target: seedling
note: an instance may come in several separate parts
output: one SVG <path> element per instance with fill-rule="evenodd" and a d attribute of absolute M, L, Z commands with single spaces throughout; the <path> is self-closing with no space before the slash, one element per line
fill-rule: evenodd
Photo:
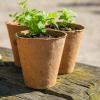
<path fill-rule="evenodd" d="M 38 11 L 34 9 L 29 8 L 26 3 L 28 1 L 26 0 L 23 1 L 18 3 L 20 8 L 21 8 L 21 12 L 13 14 L 14 15 L 9 15 L 14 19 L 12 20 L 18 22 L 21 26 L 25 26 L 28 27 L 29 31 L 29 35 L 44 34 L 46 33 L 45 25 L 46 25 L 47 18 L 47 14 L 43 11 Z"/>
<path fill-rule="evenodd" d="M 69 26 L 73 23 L 75 23 L 75 21 L 76 13 L 71 10 L 67 9 L 62 9 L 64 10 L 58 11 L 51 13 L 50 12 L 50 16 L 49 14 L 50 18 L 52 18 L 52 20 L 48 21 L 48 25 L 49 23 L 48 27 L 55 29 L 62 30 L 72 30 L 72 27 L 74 30 L 74 26 Z M 57 21 L 58 21 L 58 22 L 57 23 Z"/>
<path fill-rule="evenodd" d="M 43 11 L 39 11 L 34 9 L 29 8 L 27 4 L 26 5 L 27 0 L 24 0 L 18 3 L 20 8 L 21 8 L 21 12 L 13 14 L 12 16 L 10 13 L 10 16 L 14 19 L 12 20 L 18 22 L 21 26 L 25 26 L 28 27 L 29 31 L 28 37 L 29 35 L 29 37 L 33 35 L 47 34 L 46 31 L 46 27 L 45 27 L 48 22 L 48 24 L 52 24 L 56 26 L 57 26 L 56 22 L 57 12 L 48 13 L 48 14 Z"/>
<path fill-rule="evenodd" d="M 52 25 L 53 25 L 58 29 L 59 29 L 57 23 L 56 22 L 57 16 L 58 18 L 58 13 L 56 12 L 50 12 L 52 13 L 48 13 L 48 17 L 47 24 Z"/>
<path fill-rule="evenodd" d="M 61 22 L 60 27 L 66 27 L 67 24 L 75 23 L 75 18 L 77 14 L 71 10 L 67 9 L 63 9 L 65 10 L 58 11 L 59 18 L 58 18 Z"/>
<path fill-rule="evenodd" d="M 34 9 L 29 8 L 27 4 L 27 0 L 22 0 L 24 1 L 18 2 L 18 3 L 21 12 L 17 12 L 17 13 L 11 15 L 10 13 L 10 15 L 13 19 L 13 21 L 15 21 L 22 26 L 26 26 L 29 30 L 29 34 L 27 35 L 31 36 L 34 35 L 47 34 L 46 31 L 46 26 L 47 24 L 53 26 L 57 29 L 65 28 L 66 26 L 66 29 L 69 23 L 74 23 L 75 21 L 75 19 L 76 13 L 71 10 L 67 9 L 61 10 L 62 11 L 52 12 L 47 14 L 47 13 L 43 11 L 39 11 Z M 58 20 L 62 22 L 59 25 L 56 20 L 58 19 Z M 70 29 L 69 27 L 68 30 Z"/>

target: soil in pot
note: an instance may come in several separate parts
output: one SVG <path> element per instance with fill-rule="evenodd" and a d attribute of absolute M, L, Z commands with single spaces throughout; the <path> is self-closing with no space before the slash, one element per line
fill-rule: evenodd
<path fill-rule="evenodd" d="M 21 66 L 20 61 L 18 50 L 15 36 L 16 33 L 26 29 L 28 28 L 18 25 L 18 23 L 14 22 L 9 22 L 7 23 L 6 23 L 9 35 L 11 44 L 14 57 L 15 65 L 19 67 Z"/>
<path fill-rule="evenodd" d="M 83 31 L 84 27 L 80 25 L 76 24 L 67 24 L 65 28 L 61 27 L 59 23 L 59 30 L 64 31 L 67 33 L 67 37 L 65 43 L 64 49 L 61 62 L 59 72 L 61 74 L 65 74 L 72 73 L 74 70 L 75 65 L 77 57 L 79 51 L 80 45 L 82 39 Z M 50 28 L 57 29 L 54 25 L 51 25 L 47 26 L 47 28 Z"/>
<path fill-rule="evenodd" d="M 37 89 L 43 89 L 54 86 L 56 82 L 57 77 L 59 69 L 61 58 L 63 51 L 66 35 L 65 33 L 58 31 L 51 30 L 47 30 L 47 31 L 49 35 L 37 36 L 35 34 L 34 38 L 33 35 L 31 38 L 27 37 L 21 36 L 21 34 L 18 34 L 17 39 L 17 43 L 20 57 L 23 73 L 24 78 L 25 82 L 25 84 L 29 87 Z"/>

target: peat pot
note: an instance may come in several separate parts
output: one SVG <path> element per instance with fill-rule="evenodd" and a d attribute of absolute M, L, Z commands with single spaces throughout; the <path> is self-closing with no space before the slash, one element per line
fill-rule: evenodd
<path fill-rule="evenodd" d="M 11 44 L 14 57 L 14 59 L 16 66 L 20 67 L 21 66 L 19 56 L 17 45 L 15 35 L 16 33 L 22 31 L 26 29 L 26 27 L 21 26 L 14 22 L 10 22 L 6 23 L 9 35 Z"/>
<path fill-rule="evenodd" d="M 67 37 L 65 43 L 64 49 L 61 62 L 60 66 L 59 73 L 62 74 L 72 73 L 74 69 L 77 57 L 79 51 L 80 45 L 82 38 L 84 27 L 80 25 L 74 24 L 72 25 L 74 26 L 76 30 L 70 31 L 64 31 L 67 33 Z"/>
<path fill-rule="evenodd" d="M 67 34 L 66 34 L 63 32 L 58 31 L 54 30 L 47 30 L 47 33 L 52 35 L 53 36 L 57 37 L 55 38 L 31 38 L 19 37 L 17 33 L 17 43 L 20 57 L 22 68 L 24 78 L 25 82 L 25 84 L 29 87 L 36 89 L 43 89 L 54 86 L 55 85 L 58 73 L 61 59 L 63 51 L 65 41 L 66 37 Z M 25 31 L 24 32 L 25 34 Z"/>

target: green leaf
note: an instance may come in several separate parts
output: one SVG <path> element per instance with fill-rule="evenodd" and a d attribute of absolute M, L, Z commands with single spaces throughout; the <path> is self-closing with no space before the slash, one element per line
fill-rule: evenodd
<path fill-rule="evenodd" d="M 63 21 L 61 22 L 64 23 L 64 25 L 65 25 L 68 23 L 75 23 L 75 18 L 77 14 L 76 13 L 69 9 L 63 9 L 62 11 L 58 11 L 59 15 L 59 20 Z M 65 23 L 66 23 L 66 24 L 65 24 Z M 65 27 L 65 26 L 64 26 L 64 27 Z"/>
<path fill-rule="evenodd" d="M 37 24 L 39 29 L 41 29 L 45 28 L 45 24 L 44 24 L 41 22 L 40 22 Z"/>
<path fill-rule="evenodd" d="M 24 0 L 20 2 L 19 1 L 19 6 L 24 9 L 25 8 L 27 8 L 27 4 L 26 4 L 28 0 Z"/>
<path fill-rule="evenodd" d="M 52 24 L 56 26 L 58 29 L 58 25 L 56 23 L 57 16 L 57 12 L 50 12 L 52 13 L 48 13 L 48 15 L 47 24 L 51 25 Z"/>
<path fill-rule="evenodd" d="M 32 20 L 32 16 L 28 15 L 26 17 L 25 15 L 25 20 L 30 21 Z"/>
<path fill-rule="evenodd" d="M 50 18 L 56 18 L 57 17 L 57 13 L 56 12 L 52 12 L 48 14 L 48 18 L 52 19 Z"/>

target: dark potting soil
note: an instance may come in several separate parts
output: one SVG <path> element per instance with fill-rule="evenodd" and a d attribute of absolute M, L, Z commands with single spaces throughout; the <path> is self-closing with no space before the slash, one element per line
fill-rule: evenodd
<path fill-rule="evenodd" d="M 63 25 L 58 24 L 58 28 L 54 25 L 52 23 L 51 25 L 47 25 L 46 28 L 49 28 L 57 30 L 66 31 L 71 31 L 80 30 L 80 26 L 79 28 L 76 24 L 67 24 L 66 27 L 61 26 Z"/>
<path fill-rule="evenodd" d="M 56 38 L 58 37 L 48 34 L 38 34 L 34 35 L 29 33 L 25 34 L 21 33 L 18 33 L 19 38 L 20 37 L 27 38 Z"/>

